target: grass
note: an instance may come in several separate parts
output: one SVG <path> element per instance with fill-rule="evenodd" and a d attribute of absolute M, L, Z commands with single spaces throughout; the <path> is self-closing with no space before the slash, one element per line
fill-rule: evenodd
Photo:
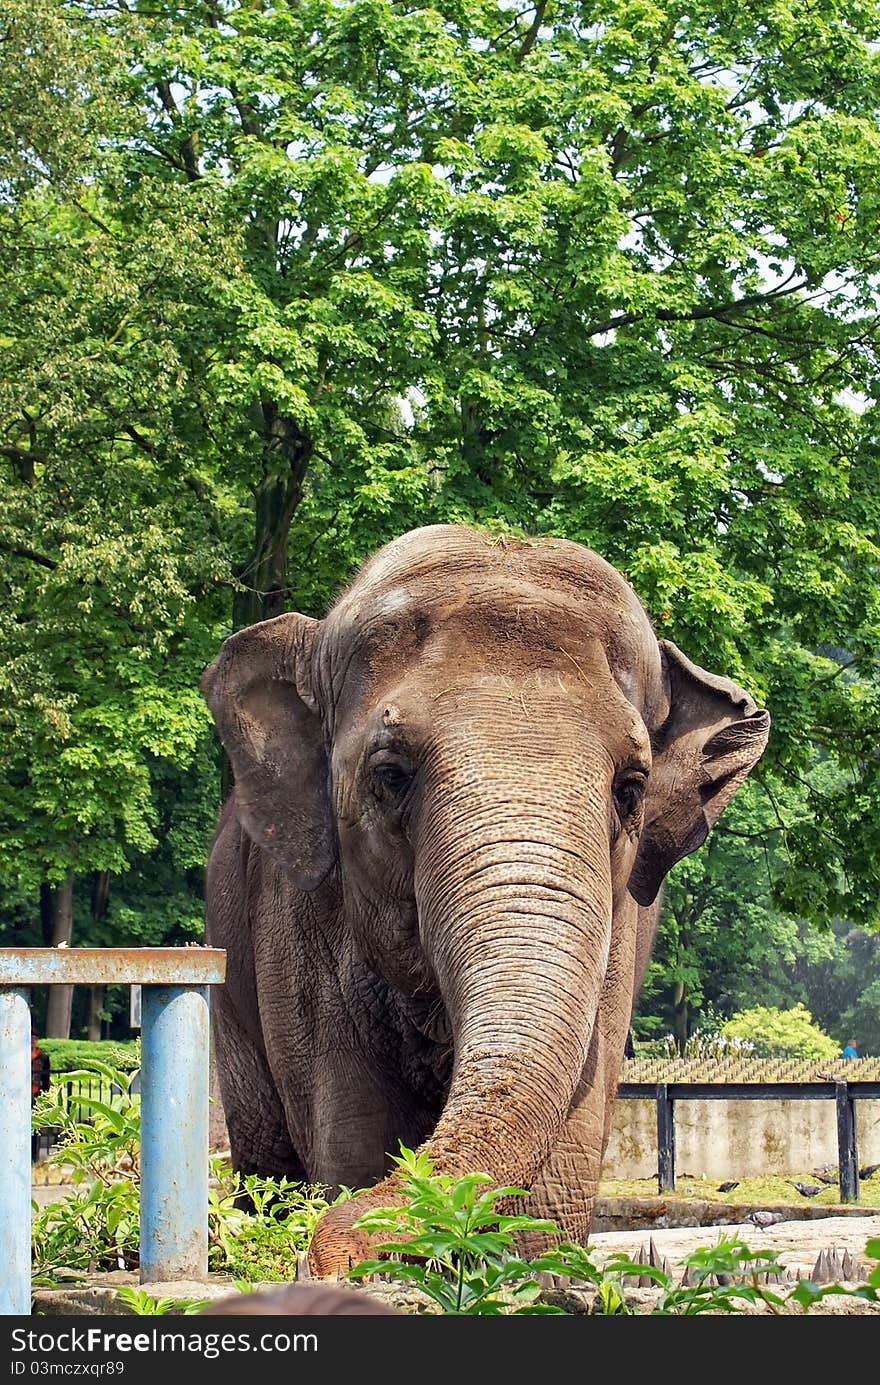
<path fill-rule="evenodd" d="M 804 1197 L 791 1184 L 790 1179 L 815 1187 L 820 1182 L 810 1169 L 783 1175 L 741 1178 L 736 1188 L 724 1193 L 718 1191 L 719 1184 L 728 1180 L 684 1173 L 677 1174 L 675 1191 L 663 1196 L 678 1200 L 701 1200 L 739 1205 L 760 1206 L 783 1204 L 837 1207 L 841 1206 L 838 1185 L 822 1186 L 822 1191 L 812 1197 Z M 620 1180 L 608 1179 L 600 1180 L 599 1198 L 656 1198 L 658 1194 L 657 1178 Z M 872 1210 L 880 1208 L 880 1169 L 871 1178 L 860 1181 L 858 1206 L 870 1214 Z"/>

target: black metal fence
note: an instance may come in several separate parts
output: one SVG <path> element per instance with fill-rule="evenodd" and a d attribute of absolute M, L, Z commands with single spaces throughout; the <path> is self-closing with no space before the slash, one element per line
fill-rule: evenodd
<path fill-rule="evenodd" d="M 842 1203 L 859 1202 L 859 1170 L 855 1105 L 858 1099 L 880 1099 L 880 1081 L 850 1081 L 834 1077 L 823 1081 L 809 1082 L 765 1081 L 761 1082 L 680 1081 L 651 1083 L 622 1081 L 617 1090 L 618 1099 L 648 1099 L 656 1102 L 659 1192 L 674 1191 L 676 1184 L 675 1161 L 675 1104 L 684 1100 L 835 1100 L 836 1106 L 840 1199 Z"/>
<path fill-rule="evenodd" d="M 96 1101 L 109 1106 L 113 1098 L 122 1094 L 122 1087 L 97 1072 L 85 1077 L 68 1077 L 63 1073 L 53 1074 L 49 1090 L 54 1101 L 67 1116 L 79 1124 L 93 1124 L 97 1115 L 92 1103 Z M 32 1138 L 32 1162 L 36 1163 L 46 1158 L 58 1140 L 61 1130 L 61 1126 L 45 1128 L 34 1132 Z M 134 1073 L 129 1090 L 134 1093 L 140 1092 L 140 1071 Z"/>

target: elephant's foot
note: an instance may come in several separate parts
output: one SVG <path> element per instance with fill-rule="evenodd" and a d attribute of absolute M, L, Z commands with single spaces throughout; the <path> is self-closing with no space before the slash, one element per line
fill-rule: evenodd
<path fill-rule="evenodd" d="M 402 1206 L 405 1202 L 398 1179 L 391 1177 L 355 1198 L 335 1205 L 322 1215 L 315 1228 L 308 1252 L 308 1262 L 311 1275 L 315 1279 L 337 1278 L 339 1271 L 346 1272 L 360 1261 L 379 1258 L 376 1242 L 387 1238 L 381 1234 L 372 1236 L 362 1229 L 355 1229 L 354 1224 L 367 1212 L 375 1208 Z"/>

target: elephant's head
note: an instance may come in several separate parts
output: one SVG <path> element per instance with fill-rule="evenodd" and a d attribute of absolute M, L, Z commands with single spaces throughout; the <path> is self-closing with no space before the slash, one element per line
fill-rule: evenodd
<path fill-rule="evenodd" d="M 501 541 L 455 526 L 434 526 L 409 532 L 374 555 L 321 623 L 292 613 L 231 636 L 203 684 L 234 767 L 238 813 L 247 831 L 306 892 L 338 869 L 348 927 L 364 956 L 439 1036 L 447 1026 L 455 1047 L 448 1099 L 427 1148 L 438 1166 L 454 1173 L 483 1168 L 501 1182 L 528 1183 L 554 1147 L 601 1032 L 607 1072 L 619 1068 L 636 983 L 637 931 L 672 864 L 700 845 L 766 745 L 770 719 L 739 686 L 696 667 L 672 643 L 657 640 L 643 608 L 622 576 L 594 553 L 567 540 Z"/>

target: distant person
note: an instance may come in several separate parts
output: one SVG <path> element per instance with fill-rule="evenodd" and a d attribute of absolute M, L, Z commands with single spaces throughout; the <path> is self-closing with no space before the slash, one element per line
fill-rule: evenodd
<path fill-rule="evenodd" d="M 851 1039 L 845 1044 L 842 1055 L 845 1058 L 855 1059 L 859 1057 L 858 1049 L 855 1041 Z"/>
<path fill-rule="evenodd" d="M 40 1093 L 49 1089 L 50 1083 L 50 1061 L 48 1055 L 40 1048 L 35 1039 L 32 1039 L 31 1054 L 31 1092 L 33 1105 Z M 31 1139 L 31 1153 L 32 1163 L 36 1163 L 39 1157 L 41 1138 L 40 1132 L 33 1132 Z"/>

